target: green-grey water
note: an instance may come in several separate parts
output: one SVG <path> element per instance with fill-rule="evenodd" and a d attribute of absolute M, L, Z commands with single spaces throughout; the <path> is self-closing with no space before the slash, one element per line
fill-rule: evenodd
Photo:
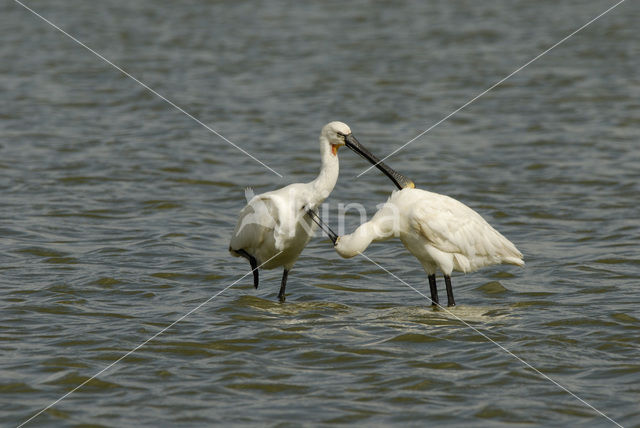
<path fill-rule="evenodd" d="M 387 162 L 426 189 L 453 196 L 475 209 L 523 251 L 527 267 L 499 266 L 452 278 L 458 306 L 450 312 L 431 310 L 428 300 L 363 257 L 342 260 L 320 234 L 310 242 L 290 275 L 286 304 L 276 303 L 281 271 L 263 271 L 259 290 L 253 290 L 251 275 L 207 301 L 249 272 L 249 264 L 228 254 L 228 242 L 248 186 L 259 192 L 313 179 L 319 168 L 317 135 L 326 121 L 343 120 L 372 151 L 384 157 L 614 4 L 608 1 L 462 1 L 340 2 L 156 1 L 50 2 L 33 0 L 24 3 L 283 175 L 276 175 L 11 0 L 0 4 L 0 86 L 3 100 L 0 109 L 0 425 L 17 426 L 176 321 L 180 321 L 29 422 L 28 426 L 205 426 L 209 425 L 310 426 L 354 423 L 365 426 L 615 426 L 610 421 L 500 348 L 499 344 L 623 426 L 640 426 L 639 206 L 640 202 L 640 58 L 638 2 L 626 1 L 391 157 Z M 335 227 L 340 204 L 361 202 L 370 216 L 393 188 L 377 170 L 356 178 L 368 165 L 348 150 L 340 150 L 341 177 L 329 200 Z M 427 279 L 418 262 L 396 240 L 370 246 L 366 256 L 427 295 Z M 360 218 L 350 209 L 344 230 L 356 228 Z"/>

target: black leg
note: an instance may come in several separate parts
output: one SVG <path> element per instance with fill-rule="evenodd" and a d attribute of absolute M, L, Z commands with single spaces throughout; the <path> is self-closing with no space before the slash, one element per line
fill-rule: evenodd
<path fill-rule="evenodd" d="M 235 252 L 248 259 L 250 263 L 253 274 L 254 284 L 254 288 L 258 289 L 259 281 L 259 272 L 257 266 L 257 260 L 252 256 L 242 249 L 238 250 L 235 250 Z"/>
<path fill-rule="evenodd" d="M 435 274 L 430 274 L 432 275 L 428 275 L 428 277 L 430 288 L 432 304 L 433 306 L 437 306 L 439 302 L 438 301 L 438 295 L 436 283 L 436 278 Z"/>
<path fill-rule="evenodd" d="M 288 273 L 289 271 L 286 269 L 284 269 L 280 289 L 278 296 L 280 303 L 284 303 L 286 298 L 285 295 L 286 281 L 287 283 Z"/>
<path fill-rule="evenodd" d="M 445 280 L 448 302 L 447 306 L 451 307 L 456 305 L 455 304 L 452 288 L 450 276 L 446 275 L 444 276 Z"/>

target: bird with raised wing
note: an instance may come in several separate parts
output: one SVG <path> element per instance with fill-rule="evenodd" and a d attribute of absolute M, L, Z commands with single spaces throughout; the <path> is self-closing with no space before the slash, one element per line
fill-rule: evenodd
<path fill-rule="evenodd" d="M 408 179 L 389 168 L 359 143 L 347 125 L 341 122 L 331 122 L 323 127 L 320 136 L 320 148 L 322 164 L 318 178 L 308 183 L 294 183 L 280 189 L 253 196 L 245 207 L 240 211 L 239 220 L 231 238 L 229 250 L 233 256 L 247 258 L 253 271 L 254 287 L 258 288 L 259 280 L 258 266 L 264 269 L 272 269 L 280 267 L 284 268 L 278 299 L 284 302 L 288 274 L 313 234 L 315 225 L 307 213 L 315 212 L 335 187 L 339 175 L 338 148 L 345 145 L 366 159 L 387 175 L 398 188 L 409 187 L 413 185 Z"/>

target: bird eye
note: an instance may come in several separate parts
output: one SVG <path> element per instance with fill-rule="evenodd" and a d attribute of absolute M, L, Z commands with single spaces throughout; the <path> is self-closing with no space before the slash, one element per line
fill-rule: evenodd
<path fill-rule="evenodd" d="M 336 132 L 339 137 L 344 137 L 342 138 L 346 137 L 346 135 L 340 132 Z"/>

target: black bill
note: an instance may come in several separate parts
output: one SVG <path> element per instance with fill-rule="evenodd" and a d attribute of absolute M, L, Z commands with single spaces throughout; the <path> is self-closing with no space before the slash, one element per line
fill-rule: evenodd
<path fill-rule="evenodd" d="M 326 235 L 330 238 L 335 246 L 338 238 L 338 235 L 334 232 L 332 230 L 327 224 L 323 222 L 319 215 L 313 210 L 307 209 L 307 212 L 309 216 L 323 231 Z"/>
<path fill-rule="evenodd" d="M 345 145 L 352 150 L 367 160 L 385 174 L 399 189 L 410 188 L 415 188 L 415 185 L 412 180 L 394 170 L 381 161 L 361 144 L 358 141 L 352 134 L 345 136 Z"/>

